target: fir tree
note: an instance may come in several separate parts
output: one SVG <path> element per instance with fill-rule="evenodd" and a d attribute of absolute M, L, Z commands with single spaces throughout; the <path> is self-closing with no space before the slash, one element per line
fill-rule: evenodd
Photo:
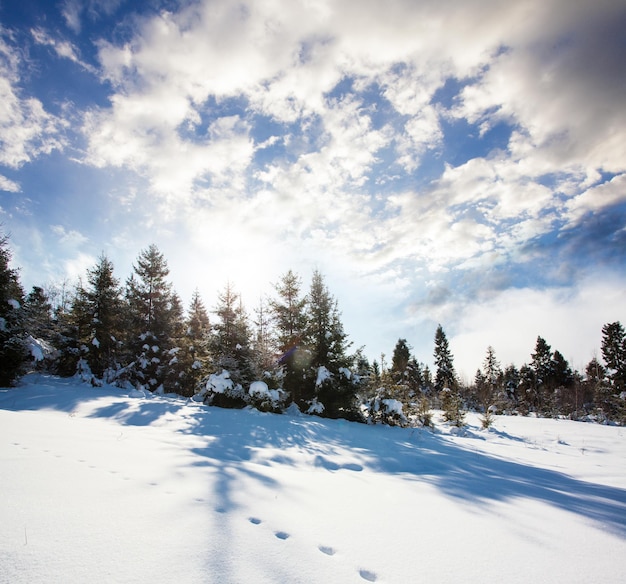
<path fill-rule="evenodd" d="M 170 273 L 165 258 L 155 245 L 151 245 L 140 253 L 131 275 L 126 284 L 126 295 L 128 315 L 127 331 L 129 348 L 134 359 L 133 365 L 130 369 L 131 381 L 153 391 L 162 387 L 166 377 L 168 364 L 171 359 L 169 352 L 174 346 L 174 340 L 181 313 L 179 300 L 174 298 L 171 284 L 166 279 Z"/>
<path fill-rule="evenodd" d="M 411 357 L 411 349 L 405 339 L 399 338 L 393 352 L 390 372 L 394 383 L 399 384 L 408 385 L 408 370 Z"/>
<path fill-rule="evenodd" d="M 53 320 L 52 305 L 48 295 L 44 288 L 35 285 L 26 297 L 24 305 L 24 321 L 27 332 L 35 338 L 51 341 L 53 333 Z"/>
<path fill-rule="evenodd" d="M 313 274 L 310 290 L 307 299 L 307 321 L 306 338 L 311 356 L 312 376 L 304 382 L 306 399 L 313 395 L 323 404 L 325 417 L 340 417 L 357 418 L 356 409 L 356 385 L 348 366 L 351 362 L 347 355 L 348 342 L 341 320 L 337 302 L 330 293 L 320 272 L 316 270 Z"/>
<path fill-rule="evenodd" d="M 457 390 L 458 385 L 455 371 L 453 363 L 453 357 L 451 353 L 446 335 L 441 325 L 438 325 L 435 336 L 435 343 L 434 356 L 436 369 L 435 380 L 435 388 L 439 391 L 445 388 Z"/>
<path fill-rule="evenodd" d="M 252 350 L 254 369 L 258 378 L 267 378 L 276 372 L 276 363 L 274 345 L 272 338 L 272 321 L 270 309 L 264 299 L 260 298 L 258 305 L 254 308 L 254 317 L 252 323 L 254 327 L 254 331 L 252 337 Z"/>
<path fill-rule="evenodd" d="M 12 255 L 8 245 L 8 237 L 4 234 L 0 239 L 0 386 L 5 387 L 11 385 L 19 375 L 27 358 L 27 353 L 25 341 L 24 316 L 22 306 L 24 299 L 24 294 L 19 279 L 18 272 L 10 267 Z"/>
<path fill-rule="evenodd" d="M 307 326 L 306 305 L 306 298 L 302 296 L 301 289 L 302 285 L 299 277 L 289 270 L 274 287 L 278 296 L 270 301 L 270 308 L 273 320 L 276 339 L 276 345 L 279 356 L 278 363 L 283 369 L 283 388 L 291 395 L 291 400 L 299 406 L 303 405 L 305 399 L 302 392 L 304 383 L 311 360 L 311 355 L 306 343 L 305 334 Z M 307 396 L 308 400 L 313 396 Z"/>
<path fill-rule="evenodd" d="M 103 254 L 95 266 L 87 271 L 87 287 L 80 286 L 73 309 L 76 321 L 82 323 L 79 327 L 79 341 L 87 347 L 86 359 L 94 375 L 101 378 L 108 369 L 112 373 L 117 365 L 117 358 L 122 336 L 121 314 L 122 308 L 121 290 L 118 279 L 114 277 L 114 268 L 112 262 Z"/>
<path fill-rule="evenodd" d="M 488 346 L 482 369 L 483 378 L 482 391 L 478 392 L 479 400 L 484 412 L 487 412 L 489 408 L 497 397 L 502 377 L 502 372 L 500 364 L 495 355 L 495 351 L 492 346 Z"/>
<path fill-rule="evenodd" d="M 213 350 L 213 357 L 217 367 L 228 371 L 233 382 L 242 386 L 253 381 L 253 372 L 249 325 L 248 318 L 243 306 L 240 296 L 229 281 L 222 292 L 218 297 L 218 302 L 214 312 L 217 318 L 214 325 Z"/>
<path fill-rule="evenodd" d="M 602 346 L 601 344 L 602 355 L 607 368 L 610 370 L 610 378 L 617 393 L 624 390 L 626 382 L 626 333 L 621 323 L 619 321 L 605 324 L 602 329 Z"/>
<path fill-rule="evenodd" d="M 532 359 L 530 365 L 534 373 L 534 404 L 538 411 L 545 413 L 551 410 L 552 406 L 551 402 L 554 377 L 554 364 L 550 345 L 539 335 L 537 339 L 534 353 L 531 354 Z"/>

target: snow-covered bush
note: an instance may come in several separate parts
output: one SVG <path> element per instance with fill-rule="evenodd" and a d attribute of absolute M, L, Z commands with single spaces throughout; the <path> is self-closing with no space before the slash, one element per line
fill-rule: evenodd
<path fill-rule="evenodd" d="M 370 423 L 381 423 L 393 426 L 408 426 L 408 421 L 403 410 L 403 404 L 399 400 L 388 397 L 385 388 L 380 388 L 375 397 L 365 404 L 365 415 Z"/>
<path fill-rule="evenodd" d="M 250 384 L 248 395 L 249 403 L 255 408 L 260 411 L 269 412 L 281 412 L 286 405 L 287 393 L 280 389 L 270 389 L 265 381 L 255 381 Z"/>
<path fill-rule="evenodd" d="M 222 370 L 220 374 L 213 374 L 209 375 L 198 393 L 194 397 L 194 399 L 203 401 L 207 404 L 227 408 L 244 408 L 247 404 L 247 396 L 245 391 L 241 385 L 233 382 L 230 372 L 226 370 Z"/>

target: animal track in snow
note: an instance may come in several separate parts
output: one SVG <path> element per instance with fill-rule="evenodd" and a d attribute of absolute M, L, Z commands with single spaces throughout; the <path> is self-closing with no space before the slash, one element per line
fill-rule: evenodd
<path fill-rule="evenodd" d="M 318 545 L 319 552 L 320 551 L 326 555 L 331 556 L 332 556 L 336 553 L 335 549 L 329 546 L 325 546 L 321 545 L 319 547 Z"/>
<path fill-rule="evenodd" d="M 288 539 L 290 536 L 290 534 L 286 532 L 282 531 L 278 531 L 273 535 L 279 539 L 284 540 Z"/>
<path fill-rule="evenodd" d="M 359 570 L 359 575 L 365 580 L 371 582 L 376 582 L 377 578 L 376 574 L 375 573 L 368 570 L 362 569 Z"/>
<path fill-rule="evenodd" d="M 249 520 L 249 522 L 255 525 L 258 525 L 262 523 L 261 519 L 260 519 L 256 517 L 250 517 Z"/>

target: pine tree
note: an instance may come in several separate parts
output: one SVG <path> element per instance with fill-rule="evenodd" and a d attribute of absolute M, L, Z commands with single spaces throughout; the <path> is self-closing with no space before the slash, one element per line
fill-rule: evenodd
<path fill-rule="evenodd" d="M 111 375 L 118 364 L 117 358 L 122 336 L 122 325 L 121 321 L 122 303 L 121 291 L 119 280 L 114 277 L 114 267 L 111 261 L 103 254 L 99 259 L 97 264 L 87 271 L 87 287 L 79 287 L 73 310 L 77 322 L 82 323 L 78 326 L 79 334 L 79 340 L 87 349 L 85 357 L 94 375 L 101 379 L 108 369 Z"/>
<path fill-rule="evenodd" d="M 8 236 L 4 235 L 0 237 L 0 386 L 6 387 L 12 384 L 20 374 L 27 359 L 27 353 L 25 341 L 24 316 L 22 307 L 24 299 L 24 294 L 19 279 L 18 272 L 10 267 L 12 255 L 8 245 Z"/>
<path fill-rule="evenodd" d="M 53 321 L 52 305 L 46 291 L 42 287 L 34 286 L 29 294 L 26 296 L 24 306 L 25 327 L 28 333 L 35 338 L 50 341 L 52 337 Z"/>
<path fill-rule="evenodd" d="M 152 391 L 162 388 L 168 371 L 168 365 L 171 359 L 169 352 L 174 346 L 175 329 L 180 325 L 180 301 L 174 297 L 171 284 L 166 280 L 169 272 L 165 258 L 155 245 L 151 245 L 140 253 L 131 275 L 126 284 L 126 295 L 128 315 L 128 346 L 135 360 L 130 370 L 132 382 Z"/>
<path fill-rule="evenodd" d="M 502 372 L 500 364 L 495 355 L 495 351 L 492 346 L 488 346 L 483 364 L 483 368 L 482 372 L 484 377 L 484 381 L 482 388 L 478 395 L 482 408 L 486 412 L 493 403 L 498 394 L 502 377 Z"/>
<path fill-rule="evenodd" d="M 218 297 L 218 302 L 214 312 L 217 318 L 214 325 L 213 356 L 216 366 L 229 372 L 234 383 L 242 386 L 253 381 L 254 374 L 253 370 L 249 327 L 248 318 L 239 294 L 235 290 L 233 286 L 229 281 L 222 292 Z"/>
<path fill-rule="evenodd" d="M 265 300 L 261 297 L 258 304 L 254 310 L 254 318 L 252 322 L 254 326 L 254 331 L 252 337 L 252 350 L 254 367 L 257 378 L 266 378 L 273 375 L 276 369 L 276 361 L 275 357 L 274 344 L 272 340 L 272 323 L 271 312 Z"/>
<path fill-rule="evenodd" d="M 211 328 L 208 313 L 197 289 L 193 293 L 187 313 L 184 333 L 180 341 L 180 350 L 178 354 L 179 384 L 179 391 L 182 396 L 191 397 L 198 389 L 203 378 L 211 372 L 210 342 Z"/>
<path fill-rule="evenodd" d="M 304 381 L 303 399 L 314 397 L 324 406 L 324 416 L 334 418 L 339 417 L 356 418 L 356 384 L 348 368 L 350 361 L 346 351 L 349 345 L 341 320 L 337 301 L 330 293 L 320 272 L 315 270 L 313 274 L 310 290 L 307 299 L 307 326 L 305 336 L 311 356 L 312 376 Z"/>
<path fill-rule="evenodd" d="M 299 277 L 289 270 L 274 287 L 278 296 L 270 301 L 270 308 L 273 319 L 277 350 L 279 354 L 278 363 L 283 369 L 283 389 L 289 393 L 291 400 L 301 407 L 307 399 L 311 399 L 313 395 L 305 397 L 303 393 L 303 387 L 311 361 L 311 355 L 307 345 L 305 336 L 307 324 L 306 307 L 306 298 L 302 296 L 301 289 L 302 285 Z"/>
<path fill-rule="evenodd" d="M 434 356 L 436 369 L 435 380 L 435 388 L 439 391 L 446 388 L 456 391 L 459 388 L 453 363 L 453 357 L 451 353 L 446 335 L 440 323 L 436 330 Z"/>
<path fill-rule="evenodd" d="M 397 342 L 392 357 L 391 369 L 390 371 L 393 382 L 397 384 L 408 385 L 408 369 L 411 356 L 411 349 L 405 339 L 401 338 Z"/>
<path fill-rule="evenodd" d="M 605 324 L 602 329 L 602 355 L 607 368 L 611 371 L 610 378 L 617 393 L 624 390 L 626 382 L 626 333 L 621 323 L 619 321 Z"/>
<path fill-rule="evenodd" d="M 608 372 L 608 378 L 610 382 L 610 391 L 607 387 L 602 394 L 602 409 L 604 414 L 611 419 L 622 423 L 626 423 L 626 333 L 622 324 L 618 321 L 613 323 L 605 324 L 602 329 L 602 353 Z"/>
<path fill-rule="evenodd" d="M 540 412 L 546 413 L 550 411 L 552 407 L 552 397 L 551 392 L 553 388 L 554 374 L 554 365 L 552 357 L 552 353 L 550 345 L 539 335 L 537 339 L 534 353 L 531 354 L 532 359 L 530 365 L 533 370 L 534 374 L 535 387 L 534 388 L 536 409 Z"/>

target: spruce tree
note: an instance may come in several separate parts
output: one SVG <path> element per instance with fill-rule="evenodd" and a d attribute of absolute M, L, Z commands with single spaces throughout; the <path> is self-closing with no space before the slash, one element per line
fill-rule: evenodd
<path fill-rule="evenodd" d="M 530 366 L 533 368 L 535 384 L 534 390 L 535 396 L 535 404 L 538 411 L 544 412 L 550 407 L 549 403 L 550 399 L 550 389 L 552 385 L 553 371 L 553 366 L 551 346 L 539 335 L 536 340 L 535 351 L 531 355 L 531 361 Z"/>
<path fill-rule="evenodd" d="M 247 315 L 240 296 L 229 281 L 218 298 L 218 302 L 214 312 L 217 317 L 213 328 L 214 332 L 213 343 L 213 358 L 218 369 L 222 369 L 228 371 L 234 383 L 243 386 L 253 381 L 253 371 L 249 324 Z"/>
<path fill-rule="evenodd" d="M 492 346 L 488 346 L 482 368 L 483 381 L 482 388 L 478 393 L 479 401 L 485 413 L 497 398 L 502 378 L 502 372 L 500 364 L 495 355 L 495 351 Z"/>
<path fill-rule="evenodd" d="M 270 309 L 273 317 L 275 341 L 279 356 L 278 363 L 283 369 L 283 389 L 289 393 L 292 401 L 299 406 L 303 405 L 305 399 L 311 399 L 312 395 L 305 398 L 303 394 L 303 387 L 311 360 L 311 355 L 305 337 L 307 325 L 306 304 L 306 299 L 301 292 L 302 283 L 299 277 L 290 270 L 274 286 L 278 296 L 270 301 Z"/>
<path fill-rule="evenodd" d="M 449 347 L 447 337 L 440 323 L 436 329 L 435 338 L 435 342 L 434 357 L 436 369 L 435 380 L 435 388 L 440 391 L 446 388 L 456 391 L 458 386 L 455 369 L 453 363 L 453 357 Z"/>
<path fill-rule="evenodd" d="M 311 357 L 311 377 L 304 380 L 304 398 L 309 399 L 312 394 L 323 404 L 325 417 L 335 417 L 359 418 L 356 411 L 356 383 L 349 369 L 350 359 L 347 355 L 348 342 L 341 319 L 337 301 L 330 293 L 320 272 L 314 270 L 306 308 L 307 320 L 306 337 Z"/>
<path fill-rule="evenodd" d="M 392 357 L 391 369 L 390 371 L 393 382 L 397 384 L 408 385 L 408 368 L 411 357 L 410 348 L 406 340 L 401 338 L 397 342 Z"/>
<path fill-rule="evenodd" d="M 79 288 L 73 310 L 77 321 L 83 323 L 78 328 L 80 336 L 79 340 L 87 349 L 85 357 L 94 375 L 101 379 L 108 370 L 111 381 L 117 365 L 117 358 L 122 338 L 122 299 L 119 281 L 114 275 L 114 265 L 103 253 L 98 260 L 97 264 L 87 271 L 87 286 Z"/>
<path fill-rule="evenodd" d="M 10 267 L 12 255 L 8 245 L 8 236 L 4 235 L 0 237 L 0 386 L 6 387 L 12 384 L 20 374 L 27 359 L 27 351 L 25 341 L 24 316 L 22 307 L 24 299 L 24 294 L 19 280 L 18 271 Z"/>
<path fill-rule="evenodd" d="M 617 394 L 624 390 L 626 382 L 626 333 L 621 323 L 617 320 L 616 322 L 605 324 L 602 329 L 602 342 L 601 349 L 603 358 L 607 368 L 610 370 L 610 378 Z"/>
<path fill-rule="evenodd" d="M 211 327 L 208 314 L 197 288 L 192 296 L 185 321 L 184 333 L 180 341 L 180 350 L 178 354 L 179 386 L 179 393 L 186 397 L 190 397 L 199 389 L 200 383 L 205 376 L 211 372 L 210 341 Z"/>
<path fill-rule="evenodd" d="M 38 286 L 34 286 L 25 299 L 24 308 L 24 321 L 27 332 L 35 338 L 51 341 L 53 333 L 53 320 L 52 305 L 48 295 L 44 288 Z"/>
<path fill-rule="evenodd" d="M 152 391 L 162 388 L 168 371 L 168 366 L 171 359 L 169 352 L 173 347 L 181 312 L 179 300 L 175 299 L 171 284 L 166 279 L 169 273 L 166 259 L 154 244 L 139 254 L 136 265 L 133 266 L 133 271 L 126 284 L 126 294 L 128 321 L 127 331 L 128 345 L 134 361 L 130 370 L 132 382 Z"/>
<path fill-rule="evenodd" d="M 261 297 L 258 304 L 254 310 L 254 317 L 252 321 L 254 328 L 252 336 L 252 351 L 254 368 L 257 378 L 267 378 L 276 372 L 276 362 L 274 346 L 272 338 L 272 320 L 271 311 L 266 301 Z"/>

